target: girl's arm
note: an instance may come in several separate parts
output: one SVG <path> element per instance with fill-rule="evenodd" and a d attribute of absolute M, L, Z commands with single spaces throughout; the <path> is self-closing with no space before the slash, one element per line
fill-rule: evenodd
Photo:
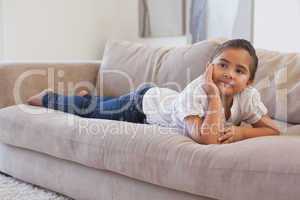
<path fill-rule="evenodd" d="M 238 127 L 234 126 L 227 130 L 225 134 L 219 138 L 219 141 L 224 144 L 227 143 L 235 142 L 241 140 L 257 137 L 264 136 L 278 135 L 280 134 L 280 130 L 279 129 L 268 115 L 264 115 L 259 121 L 251 125 L 254 127 Z"/>
<path fill-rule="evenodd" d="M 278 135 L 280 134 L 280 130 L 279 129 L 268 115 L 264 115 L 259 121 L 253 124 L 252 123 L 253 128 L 248 128 L 244 127 L 243 133 L 244 137 L 244 139 L 246 139 L 254 137 L 265 136 L 274 135 Z"/>
<path fill-rule="evenodd" d="M 195 142 L 200 143 L 204 142 L 200 140 L 201 138 L 201 129 L 203 121 L 203 119 L 196 115 L 191 115 L 184 118 L 184 128 L 190 138 L 192 138 Z"/>
<path fill-rule="evenodd" d="M 205 74 L 206 82 L 203 88 L 207 94 L 208 102 L 208 109 L 204 118 L 204 120 L 197 116 L 189 116 L 185 118 L 185 125 L 189 134 L 189 136 L 197 142 L 203 144 L 214 144 L 219 143 L 218 140 L 221 131 L 223 130 L 224 122 L 223 108 L 218 88 L 214 83 L 212 79 L 213 65 L 209 64 L 207 67 Z"/>
<path fill-rule="evenodd" d="M 185 129 L 190 137 L 195 141 L 198 143 L 203 144 L 218 144 L 219 142 L 218 138 L 219 138 L 221 130 L 223 130 L 224 121 L 224 117 L 220 117 L 223 115 L 222 108 L 221 100 L 215 99 L 210 99 L 208 105 L 208 111 L 204 119 L 194 115 L 188 116 L 184 119 Z"/>
<path fill-rule="evenodd" d="M 223 108 L 221 100 L 219 96 L 215 96 L 215 97 L 208 98 L 208 110 L 203 121 L 203 123 L 201 129 L 201 137 L 205 141 L 207 137 L 212 143 L 219 143 L 218 140 L 221 134 L 220 134 L 223 129 L 224 131 L 224 120 L 222 108 Z"/>

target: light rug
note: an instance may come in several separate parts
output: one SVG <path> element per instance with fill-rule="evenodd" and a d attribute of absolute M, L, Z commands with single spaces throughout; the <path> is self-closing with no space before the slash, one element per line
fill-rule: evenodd
<path fill-rule="evenodd" d="M 5 175 L 0 173 L 0 200 L 71 200 L 71 199 L 58 194 L 41 188 L 21 181 Z"/>

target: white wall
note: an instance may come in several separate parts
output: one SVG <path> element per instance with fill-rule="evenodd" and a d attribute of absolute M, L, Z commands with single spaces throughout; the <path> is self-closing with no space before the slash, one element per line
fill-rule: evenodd
<path fill-rule="evenodd" d="M 3 14 L 1 11 L 2 11 L 2 1 L 0 0 L 0 60 L 4 59 L 3 58 L 3 48 L 4 44 L 3 41 L 4 43 L 3 38 L 4 40 L 3 35 L 3 22 L 2 24 L 3 16 L 2 18 Z"/>
<path fill-rule="evenodd" d="M 300 0 L 287 0 L 283 1 L 265 0 L 256 0 L 255 5 L 254 35 L 254 42 L 256 47 L 280 51 L 291 52 L 300 52 Z"/>
<path fill-rule="evenodd" d="M 2 0 L 2 31 L 0 35 L 0 44 L 2 38 L 2 58 L 8 60 L 92 60 L 101 58 L 105 44 L 108 39 L 122 39 L 136 41 L 140 41 L 154 45 L 185 45 L 186 37 L 159 38 L 153 39 L 142 39 L 138 37 L 138 0 L 34 0 Z"/>
<path fill-rule="evenodd" d="M 28 0 L 0 0 L 0 59 L 13 60 L 66 60 L 101 59 L 105 44 L 108 39 L 122 39 L 136 41 L 140 41 L 155 45 L 185 45 L 186 37 L 159 38 L 151 39 L 142 39 L 138 37 L 138 0 Z M 283 51 L 295 51 L 300 52 L 300 26 L 298 25 L 300 20 L 300 0 L 287 0 L 283 1 L 261 0 L 255 0 L 254 41 L 256 47 L 264 48 Z M 235 27 L 244 27 L 242 28 L 235 28 L 232 33 L 233 37 L 246 33 L 250 33 L 248 23 L 242 22 L 251 20 L 245 12 L 239 12 L 240 20 L 235 23 Z M 223 18 L 216 18 L 213 22 L 209 22 L 210 26 L 208 37 L 228 36 L 225 29 L 221 30 Z M 209 0 L 212 13 L 215 9 L 226 9 L 220 5 L 219 0 Z M 239 0 L 245 4 L 252 0 Z M 219 1 L 218 6 L 213 6 L 214 2 Z M 232 11 L 235 7 L 230 7 L 226 10 Z M 231 5 L 226 0 L 225 5 Z M 247 6 L 238 5 L 246 9 Z M 235 0 L 230 0 L 234 3 Z"/>

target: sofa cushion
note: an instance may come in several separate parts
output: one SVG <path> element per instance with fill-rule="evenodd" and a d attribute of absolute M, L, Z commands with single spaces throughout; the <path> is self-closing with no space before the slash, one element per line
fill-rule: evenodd
<path fill-rule="evenodd" d="M 183 90 L 186 85 L 204 72 L 205 66 L 209 58 L 213 51 L 219 44 L 215 41 L 204 41 L 196 44 L 179 47 L 155 47 L 143 44 L 135 43 L 124 41 L 109 41 L 105 48 L 100 72 L 98 77 L 97 90 L 99 95 L 118 96 L 124 94 L 137 88 L 141 83 L 150 82 L 162 87 L 167 87 L 179 91 Z"/>
<path fill-rule="evenodd" d="M 300 141 L 299 137 L 278 136 L 260 137 L 224 145 L 201 145 L 182 135 L 179 129 L 164 128 L 155 125 L 139 124 L 108 120 L 82 118 L 71 114 L 24 105 L 4 108 L 0 110 L 0 142 L 48 154 L 52 156 L 76 162 L 86 166 L 115 172 L 132 178 L 168 188 L 217 199 L 231 200 L 274 199 L 294 199 L 300 195 L 298 187 L 300 183 Z"/>
<path fill-rule="evenodd" d="M 257 49 L 257 53 L 259 58 L 259 65 L 257 70 L 257 74 L 255 80 L 255 86 L 260 92 L 262 100 L 268 109 L 270 116 L 278 120 L 285 121 L 289 123 L 300 124 L 300 103 L 299 99 L 300 91 L 300 53 L 283 53 L 261 49 Z"/>

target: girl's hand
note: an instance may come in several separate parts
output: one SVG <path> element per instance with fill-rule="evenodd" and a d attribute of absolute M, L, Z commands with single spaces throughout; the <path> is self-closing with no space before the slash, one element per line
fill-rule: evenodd
<path fill-rule="evenodd" d="M 202 87 L 205 91 L 210 99 L 212 97 L 220 96 L 220 93 L 218 88 L 214 82 L 213 81 L 212 77 L 213 73 L 213 69 L 214 65 L 212 64 L 208 64 L 205 72 L 205 83 Z"/>
<path fill-rule="evenodd" d="M 244 130 L 240 127 L 236 126 L 232 126 L 228 128 L 227 128 L 224 133 L 225 134 L 219 137 L 219 142 L 222 144 L 226 144 L 235 142 L 245 139 L 243 135 L 243 131 L 241 130 Z"/>

